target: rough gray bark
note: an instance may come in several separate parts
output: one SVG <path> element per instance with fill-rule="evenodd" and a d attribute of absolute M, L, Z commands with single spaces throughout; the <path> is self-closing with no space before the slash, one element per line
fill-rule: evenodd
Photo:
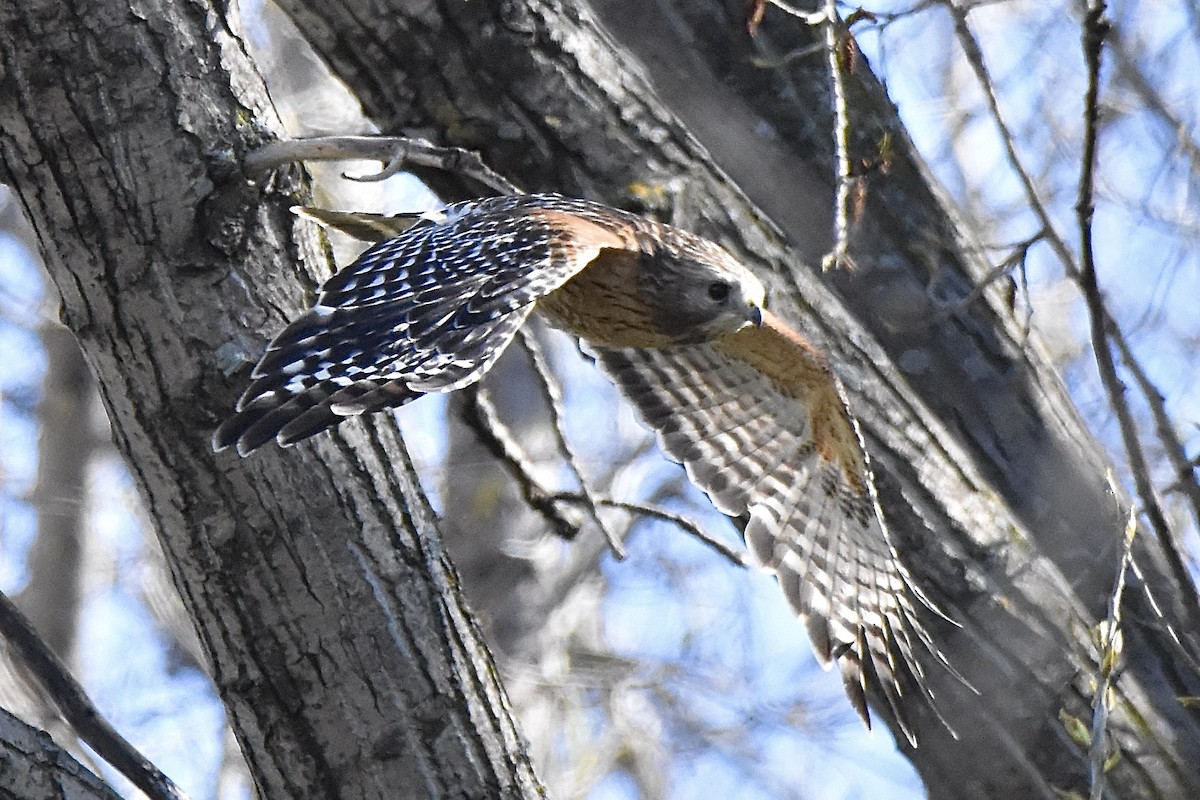
<path fill-rule="evenodd" d="M 0 180 L 10 185 L 33 225 L 44 262 L 61 296 L 63 319 L 79 340 L 108 409 L 117 446 L 130 465 L 262 797 L 528 797 L 540 793 L 488 657 L 477 639 L 403 448 L 389 424 L 343 426 L 338 435 L 283 453 L 274 450 L 247 460 L 211 453 L 209 432 L 232 405 L 251 359 L 302 303 L 297 284 L 310 288 L 329 266 L 309 242 L 295 240 L 289 206 L 302 195 L 303 185 L 285 177 L 267 186 L 252 185 L 237 170 L 240 153 L 278 129 L 259 77 L 237 38 L 238 23 L 219 6 L 201 2 L 4 0 L 0 2 Z"/>
<path fill-rule="evenodd" d="M 969 294 L 986 270 L 972 251 L 969 234 L 940 201 L 886 98 L 864 68 L 849 80 L 856 155 L 870 158 L 885 130 L 896 146 L 889 173 L 869 177 L 867 206 L 852 243 L 858 271 L 823 277 L 809 268 L 828 247 L 833 188 L 828 83 L 820 63 L 797 63 L 790 72 L 759 72 L 746 67 L 748 56 L 771 45 L 770 30 L 757 45 L 743 34 L 745 3 L 696 0 L 676 3 L 609 0 L 596 4 L 620 40 L 644 58 L 635 65 L 583 8 L 529 0 L 495 3 L 320 2 L 283 0 L 281 4 L 385 132 L 417 131 L 448 144 L 480 149 L 489 163 L 529 189 L 552 190 L 629 204 L 634 184 L 661 191 L 698 232 L 709 234 L 778 279 L 773 300 L 838 362 L 878 466 L 886 513 L 919 582 L 963 629 L 930 620 L 940 646 L 981 693 L 975 697 L 935 664 L 928 667 L 945 711 L 962 738 L 952 741 L 929 714 L 917 721 L 922 747 L 909 753 L 934 797 L 1054 797 L 1057 790 L 1086 791 L 1086 753 L 1065 734 L 1059 711 L 1088 719 L 1094 656 L 1086 632 L 1101 618 L 1117 567 L 1126 500 L 1110 497 L 1103 473 L 1107 458 L 1082 424 L 1050 366 L 1023 341 L 997 287 L 967 306 L 942 313 Z M 1138 590 L 1127 593 L 1126 670 L 1117 685 L 1122 707 L 1112 723 L 1125 756 L 1108 777 L 1121 797 L 1182 797 L 1200 792 L 1200 719 L 1176 700 L 1200 690 L 1200 677 L 1177 650 Z M 1141 535 L 1135 553 L 1171 625 L 1186 633 L 1188 614 L 1152 540 Z M 787 29 L 780 50 L 803 45 L 795 29 Z"/>
<path fill-rule="evenodd" d="M 119 795 L 100 779 L 90 772 L 54 743 L 48 735 L 24 723 L 4 710 L 0 708 L 0 800 L 118 800 Z"/>

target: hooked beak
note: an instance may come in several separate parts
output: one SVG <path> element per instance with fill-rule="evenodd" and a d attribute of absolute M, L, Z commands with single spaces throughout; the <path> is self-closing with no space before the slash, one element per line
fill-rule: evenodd
<path fill-rule="evenodd" d="M 743 283 L 741 287 L 741 304 L 744 311 L 745 326 L 762 327 L 765 314 L 766 294 L 765 288 L 757 278 L 750 276 Z"/>
<path fill-rule="evenodd" d="M 763 323 L 763 310 L 760 304 L 755 304 L 751 306 L 748 320 L 755 327 L 761 327 Z"/>

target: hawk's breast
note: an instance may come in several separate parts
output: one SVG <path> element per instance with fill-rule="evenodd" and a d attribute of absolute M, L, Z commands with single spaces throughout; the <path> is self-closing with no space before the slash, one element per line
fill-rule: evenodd
<path fill-rule="evenodd" d="M 658 316 L 645 299 L 639 274 L 645 257 L 639 251 L 604 249 L 585 268 L 559 288 L 542 299 L 537 306 L 552 325 L 594 343 L 613 348 L 660 348 L 675 344 L 674 339 L 659 330 Z"/>

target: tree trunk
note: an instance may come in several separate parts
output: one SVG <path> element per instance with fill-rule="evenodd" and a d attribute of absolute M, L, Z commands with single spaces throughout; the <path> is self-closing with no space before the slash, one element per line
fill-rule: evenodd
<path fill-rule="evenodd" d="M 403 448 L 390 423 L 342 426 L 338 434 L 284 453 L 271 449 L 247 460 L 212 453 L 208 437 L 245 382 L 246 369 L 272 333 L 302 306 L 296 283 L 310 288 L 330 270 L 325 256 L 295 234 L 289 206 L 303 198 L 303 184 L 286 176 L 264 188 L 246 181 L 237 167 L 242 152 L 279 130 L 260 79 L 238 39 L 239 23 L 219 5 L 200 2 L 0 0 L 0 181 L 10 184 L 33 225 L 45 264 L 61 296 L 63 320 L 77 336 L 104 398 L 116 441 L 135 478 L 262 797 L 522 797 L 540 794 L 487 654 L 475 634 Z"/>
<path fill-rule="evenodd" d="M 849 80 L 856 156 L 874 157 L 884 130 L 895 144 L 890 172 L 869 176 L 866 208 L 852 244 L 858 271 L 823 277 L 809 268 L 828 247 L 832 200 L 828 84 L 820 62 L 795 62 L 779 72 L 750 69 L 746 59 L 780 35 L 780 51 L 801 44 L 797 28 L 744 36 L 744 2 L 603 0 L 596 6 L 622 44 L 643 59 L 637 67 L 585 10 L 532 0 L 308 3 L 281 3 L 384 130 L 417 129 L 456 145 L 481 149 L 488 161 L 531 189 L 551 189 L 628 205 L 636 197 L 658 197 L 692 228 L 721 241 L 774 280 L 773 302 L 834 358 L 867 430 L 888 517 L 917 580 L 963 628 L 928 619 L 941 648 L 981 693 L 975 696 L 934 663 L 927 670 L 960 740 L 951 740 L 932 716 L 914 714 L 922 746 L 909 754 L 935 797 L 1053 797 L 1055 790 L 1086 791 L 1086 754 L 1064 732 L 1059 712 L 1087 718 L 1095 664 L 1087 632 L 1101 617 L 1117 566 L 1124 509 L 1106 490 L 1103 454 L 1077 417 L 1051 368 L 1022 341 L 997 289 L 948 314 L 984 275 L 965 232 L 937 197 L 887 101 L 862 66 Z M 328 268 L 307 241 L 296 240 L 286 209 L 299 187 L 285 178 L 263 190 L 245 182 L 235 166 L 242 151 L 276 129 L 256 74 L 235 39 L 237 22 L 205 4 L 0 2 L 0 180 L 11 184 L 32 221 L 70 325 L 98 378 L 119 447 L 132 466 L 262 796 L 523 796 L 538 792 L 490 664 L 473 634 L 401 445 L 386 424 L 353 424 L 285 454 L 268 450 L 247 461 L 209 453 L 207 435 L 245 381 L 241 370 L 299 307 L 295 282 L 311 286 Z M 1116 797 L 1180 797 L 1200 795 L 1200 720 L 1176 698 L 1200 695 L 1200 676 L 1177 652 L 1135 585 L 1127 594 L 1125 656 L 1114 728 L 1124 756 L 1109 775 Z M 1139 536 L 1136 557 L 1171 626 L 1186 633 L 1184 597 L 1147 536 Z"/>
<path fill-rule="evenodd" d="M 0 799 L 9 800 L 118 800 L 119 795 L 55 744 L 48 735 L 26 724 L 0 708 L 0 775 L 4 779 L 0 784 Z"/>
<path fill-rule="evenodd" d="M 1107 457 L 1083 425 L 1052 368 L 1022 337 L 999 286 L 965 301 L 987 272 L 966 229 L 940 199 L 883 92 L 862 63 L 847 79 L 855 158 L 878 158 L 883 133 L 891 139 L 890 170 L 868 175 L 866 204 L 852 241 L 857 270 L 824 276 L 812 268 L 830 245 L 833 164 L 829 82 L 822 57 L 767 71 L 748 66 L 751 55 L 805 46 L 796 26 L 747 38 L 743 2 L 603 0 L 594 4 L 611 29 L 606 34 L 587 8 L 528 0 L 494 3 L 280 2 L 385 132 L 421 132 L 447 144 L 480 149 L 488 162 L 531 190 L 554 190 L 626 205 L 656 193 L 696 230 L 717 239 L 776 280 L 772 301 L 834 358 L 863 422 L 878 471 L 886 515 L 917 580 L 961 628 L 929 618 L 940 648 L 977 689 L 976 696 L 934 663 L 927 666 L 942 708 L 961 738 L 953 740 L 931 714 L 916 720 L 922 747 L 909 753 L 934 797 L 1054 797 L 1057 791 L 1087 792 L 1087 754 L 1065 731 L 1060 712 L 1088 720 L 1096 665 L 1088 631 L 1102 618 L 1118 566 L 1128 499 L 1111 497 L 1105 476 Z M 1138 585 L 1126 593 L 1126 668 L 1117 685 L 1120 706 L 1111 725 L 1124 757 L 1107 776 L 1119 797 L 1186 797 L 1200 792 L 1200 719 L 1176 698 L 1198 694 L 1200 677 L 1165 629 L 1188 632 L 1187 594 L 1164 567 L 1156 542 L 1144 534 L 1135 542 L 1135 557 L 1166 616 L 1158 621 Z M 609 34 L 642 59 L 637 65 Z"/>

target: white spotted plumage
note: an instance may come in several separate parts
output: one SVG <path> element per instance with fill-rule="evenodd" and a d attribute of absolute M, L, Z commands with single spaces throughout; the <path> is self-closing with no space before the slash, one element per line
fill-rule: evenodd
<path fill-rule="evenodd" d="M 449 391 L 473 383 L 488 370 L 535 307 L 552 323 L 574 334 L 657 434 L 660 447 L 723 512 L 744 522 L 744 536 L 754 560 L 775 573 L 791 605 L 803 619 L 822 663 L 838 663 L 852 703 L 868 723 L 867 692 L 877 685 L 903 731 L 913 740 L 902 697 L 907 682 L 931 700 L 915 653 L 919 646 L 936 653 L 916 614 L 921 600 L 889 539 L 860 432 L 829 364 L 802 336 L 763 308 L 763 284 L 722 248 L 693 234 L 594 203 L 551 195 L 527 195 L 463 202 L 395 228 L 367 223 L 372 235 L 388 235 L 323 285 L 314 307 L 275 338 L 256 367 L 236 413 L 217 430 L 213 444 L 248 453 L 273 438 L 285 446 L 331 427 L 344 417 L 404 404 L 423 393 Z"/>

